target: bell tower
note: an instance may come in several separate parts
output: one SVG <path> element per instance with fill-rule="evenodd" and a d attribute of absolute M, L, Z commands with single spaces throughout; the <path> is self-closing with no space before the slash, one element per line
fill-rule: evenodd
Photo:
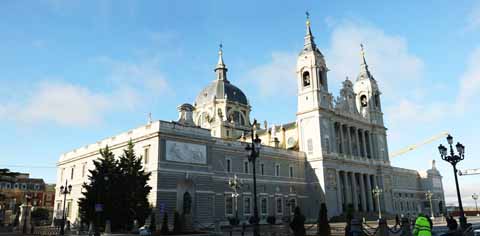
<path fill-rule="evenodd" d="M 365 53 L 363 44 L 361 44 L 361 65 L 360 72 L 354 85 L 354 91 L 356 95 L 356 105 L 358 110 L 361 115 L 372 123 L 378 125 L 383 126 L 383 114 L 381 109 L 380 92 L 376 81 L 369 70 L 368 65 L 365 58 Z"/>
<path fill-rule="evenodd" d="M 297 75 L 297 88 L 298 100 L 297 113 L 299 114 L 317 109 L 322 106 L 327 106 L 326 101 L 322 101 L 322 95 L 328 94 L 327 71 L 328 70 L 326 66 L 324 57 L 316 45 L 310 27 L 310 19 L 307 11 L 306 34 L 304 38 L 304 46 L 297 59 L 296 73 Z"/>
<path fill-rule="evenodd" d="M 296 69 L 297 85 L 297 123 L 299 131 L 299 149 L 307 154 L 307 158 L 319 159 L 322 155 L 322 150 L 326 148 L 322 144 L 322 135 L 328 132 L 320 130 L 327 126 L 321 124 L 321 112 L 327 110 L 331 107 L 331 96 L 328 92 L 327 73 L 327 69 L 324 57 L 316 45 L 310 27 L 310 18 L 307 11 L 306 28 L 306 34 L 304 38 L 304 46 L 298 56 Z"/>

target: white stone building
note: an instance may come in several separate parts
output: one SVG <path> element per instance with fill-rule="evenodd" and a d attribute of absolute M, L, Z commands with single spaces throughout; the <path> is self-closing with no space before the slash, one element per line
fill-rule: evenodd
<path fill-rule="evenodd" d="M 349 205 L 365 216 L 375 216 L 379 206 L 385 214 L 416 214 L 420 212 L 430 213 L 430 206 L 425 197 L 425 191 L 434 192 L 433 208 L 436 215 L 444 211 L 444 196 L 441 176 L 433 162 L 431 169 L 425 172 L 394 167 L 390 165 L 386 133 L 381 105 L 381 93 L 377 82 L 369 70 L 362 50 L 359 74 L 355 81 L 345 80 L 340 91 L 340 96 L 335 99 L 329 91 L 326 60 L 315 43 L 308 20 L 304 47 L 298 55 L 296 77 L 298 89 L 297 120 L 286 124 L 256 126 L 254 131 L 262 140 L 263 148 L 256 166 L 259 215 L 264 219 L 271 214 L 279 217 L 291 215 L 292 205 L 299 205 L 309 220 L 318 217 L 319 204 L 326 201 L 330 217 L 341 215 Z M 130 139 L 134 141 L 136 152 L 144 157 L 145 169 L 152 173 L 149 184 L 153 187 L 149 198 L 160 222 L 164 211 L 172 215 L 175 210 L 182 213 L 185 199 L 190 199 L 192 206 L 190 210 L 194 223 L 207 223 L 219 219 L 225 220 L 234 214 L 234 203 L 228 181 L 235 175 L 244 181 L 238 200 L 238 210 L 241 218 L 246 219 L 253 214 L 252 177 L 252 164 L 248 162 L 245 149 L 251 129 L 250 104 L 244 93 L 227 79 L 227 68 L 220 48 L 219 60 L 215 69 L 216 79 L 199 93 L 194 104 L 179 105 L 179 121 L 153 121 L 145 125 L 62 154 L 58 163 L 57 188 L 67 182 L 73 185 L 73 191 L 67 198 L 68 218 L 72 223 L 78 219 L 78 200 L 81 196 L 81 184 L 87 180 L 88 169 L 93 168 L 93 160 L 100 157 L 99 149 L 108 145 L 118 157 Z M 372 194 L 372 190 L 376 185 L 383 190 L 378 205 Z M 56 211 L 60 210 L 63 203 L 57 189 Z"/>

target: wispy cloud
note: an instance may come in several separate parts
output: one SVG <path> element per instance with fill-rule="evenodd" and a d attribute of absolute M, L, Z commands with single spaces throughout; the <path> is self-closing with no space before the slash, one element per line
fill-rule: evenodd
<path fill-rule="evenodd" d="M 44 81 L 37 85 L 30 97 L 23 103 L 11 103 L 0 108 L 0 118 L 8 119 L 26 123 L 49 122 L 54 122 L 63 125 L 83 125 L 96 124 L 102 120 L 103 113 L 107 108 L 111 106 L 111 98 L 103 94 L 93 92 L 87 88 L 81 86 L 63 82 L 48 82 Z"/>
<path fill-rule="evenodd" d="M 158 68 L 157 60 L 153 58 L 139 62 L 126 62 L 104 57 L 96 60 L 102 65 L 106 67 L 109 72 L 109 76 L 97 79 L 108 85 L 101 89 L 94 90 L 84 85 L 69 83 L 67 79 L 57 80 L 49 79 L 22 89 L 32 92 L 26 94 L 23 101 L 4 102 L 0 107 L 0 119 L 23 123 L 34 124 L 47 122 L 65 126 L 81 126 L 101 124 L 108 112 L 117 112 L 132 111 L 141 107 L 158 97 L 173 94 L 166 78 Z"/>
<path fill-rule="evenodd" d="M 464 73 L 460 78 L 460 87 L 457 99 L 457 107 L 459 112 L 463 113 L 468 106 L 472 105 L 479 108 L 480 104 L 478 101 L 480 98 L 478 95 L 480 92 L 480 47 L 477 47 L 471 54 L 469 59 L 467 63 L 467 67 Z"/>
<path fill-rule="evenodd" d="M 250 70 L 246 74 L 244 82 L 252 83 L 255 84 L 259 91 L 259 95 L 264 98 L 270 98 L 281 94 L 285 96 L 294 96 L 296 93 L 296 81 L 295 68 L 297 56 L 295 53 L 275 52 L 271 56 L 271 60 L 264 64 L 255 67 Z"/>
<path fill-rule="evenodd" d="M 422 79 L 424 67 L 424 64 L 422 60 L 409 51 L 406 38 L 396 35 L 390 35 L 386 33 L 381 29 L 367 24 L 362 24 L 349 21 L 342 21 L 341 23 L 334 25 L 331 40 L 331 45 L 326 51 L 327 65 L 330 70 L 329 76 L 330 80 L 342 81 L 347 76 L 354 79 L 358 75 L 360 68 L 360 43 L 364 44 L 366 48 L 366 58 L 370 69 L 377 80 L 383 92 L 389 96 L 400 96 L 397 88 L 417 82 Z"/>

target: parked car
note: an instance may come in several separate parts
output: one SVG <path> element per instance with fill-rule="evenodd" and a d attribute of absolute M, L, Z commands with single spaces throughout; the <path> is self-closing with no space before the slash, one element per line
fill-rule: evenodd
<path fill-rule="evenodd" d="M 151 231 L 148 226 L 142 226 L 139 230 L 139 235 L 145 236 L 149 236 L 151 235 Z"/>

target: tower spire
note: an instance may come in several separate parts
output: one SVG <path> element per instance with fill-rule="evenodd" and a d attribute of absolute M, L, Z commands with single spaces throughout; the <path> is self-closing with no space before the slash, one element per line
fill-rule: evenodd
<path fill-rule="evenodd" d="M 217 76 L 217 80 L 223 80 L 227 81 L 226 74 L 226 73 L 228 70 L 225 65 L 223 59 L 223 46 L 221 42 L 219 45 L 218 57 L 219 55 L 218 61 L 216 67 L 214 71 L 216 72 Z"/>
<path fill-rule="evenodd" d="M 311 31 L 310 22 L 310 15 L 308 11 L 306 11 L 306 34 L 304 38 L 305 40 L 304 45 L 304 49 L 307 50 L 314 50 L 316 47 L 314 40 L 314 38 Z"/>
<path fill-rule="evenodd" d="M 360 77 L 362 77 L 362 75 L 366 75 L 364 77 L 368 78 L 372 78 L 373 79 L 368 68 L 368 65 L 365 58 L 365 53 L 364 46 L 361 42 L 360 46 L 361 50 L 361 64 Z"/>

